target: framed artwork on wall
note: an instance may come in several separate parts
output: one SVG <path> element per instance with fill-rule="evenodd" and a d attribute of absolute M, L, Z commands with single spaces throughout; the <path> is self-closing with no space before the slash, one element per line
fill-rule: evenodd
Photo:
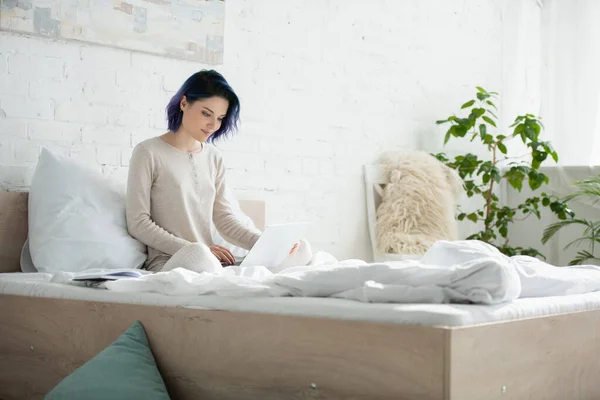
<path fill-rule="evenodd" d="M 66 40 L 74 40 L 209 64 L 222 64 L 224 45 L 225 0 L 27 0 L 0 0 L 0 29 L 17 32 Z"/>

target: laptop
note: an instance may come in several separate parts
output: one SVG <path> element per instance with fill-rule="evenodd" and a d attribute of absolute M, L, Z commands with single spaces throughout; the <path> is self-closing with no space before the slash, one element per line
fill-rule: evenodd
<path fill-rule="evenodd" d="M 305 222 L 298 223 L 288 223 L 268 225 L 264 230 L 255 244 L 244 258 L 236 258 L 236 262 L 232 265 L 243 267 L 259 266 L 272 267 L 276 267 L 280 266 L 296 243 L 305 236 L 311 223 Z M 231 264 L 221 263 L 227 267 Z"/>

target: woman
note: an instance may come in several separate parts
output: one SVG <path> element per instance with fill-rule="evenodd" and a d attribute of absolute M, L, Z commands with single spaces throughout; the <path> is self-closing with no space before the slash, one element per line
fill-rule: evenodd
<path fill-rule="evenodd" d="M 189 260 L 203 259 L 201 265 L 194 265 L 194 269 L 211 271 L 220 269 L 222 264 L 231 264 L 236 261 L 227 249 L 213 244 L 211 233 L 212 222 L 226 241 L 249 250 L 258 239 L 260 232 L 249 229 L 236 218 L 226 197 L 225 168 L 221 154 L 211 144 L 235 131 L 239 118 L 240 104 L 237 96 L 223 76 L 214 70 L 203 70 L 189 77 L 167 105 L 168 133 L 143 141 L 135 147 L 130 161 L 126 205 L 127 223 L 130 234 L 148 247 L 148 257 L 145 268 L 155 272 L 164 271 L 181 266 L 189 266 Z M 298 258 L 296 244 L 290 257 Z M 293 260 L 304 263 L 309 260 Z"/>

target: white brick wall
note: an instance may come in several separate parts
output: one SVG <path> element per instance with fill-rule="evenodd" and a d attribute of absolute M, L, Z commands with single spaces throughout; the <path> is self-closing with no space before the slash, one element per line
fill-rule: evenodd
<path fill-rule="evenodd" d="M 476 84 L 502 91 L 502 9 L 496 0 L 375 0 L 369 3 L 348 0 L 279 2 L 268 0 L 227 0 L 226 49 L 225 64 L 217 69 L 223 72 L 242 99 L 242 130 L 235 139 L 220 146 L 226 156 L 231 184 L 241 197 L 259 197 L 268 200 L 268 220 L 274 222 L 302 219 L 315 221 L 309 237 L 316 248 L 330 251 L 339 257 L 370 258 L 361 166 L 374 160 L 383 150 L 415 148 L 423 143 L 423 138 L 441 140 L 433 121 L 456 110 L 457 103 L 470 95 Z M 0 32 L 0 188 L 21 189 L 28 187 L 39 149 L 44 145 L 80 160 L 100 166 L 104 172 L 120 180 L 125 178 L 132 147 L 141 140 L 164 132 L 164 106 L 186 77 L 203 65 L 73 42 L 61 42 Z"/>

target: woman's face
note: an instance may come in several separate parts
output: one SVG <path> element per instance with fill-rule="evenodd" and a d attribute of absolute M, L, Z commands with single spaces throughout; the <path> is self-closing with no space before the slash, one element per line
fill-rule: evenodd
<path fill-rule="evenodd" d="M 188 102 L 185 95 L 180 104 L 183 114 L 181 129 L 182 129 L 196 140 L 200 142 L 204 142 L 215 132 L 221 127 L 221 123 L 227 112 L 229 104 L 227 100 L 221 97 L 212 97 L 198 100 L 192 103 Z"/>

